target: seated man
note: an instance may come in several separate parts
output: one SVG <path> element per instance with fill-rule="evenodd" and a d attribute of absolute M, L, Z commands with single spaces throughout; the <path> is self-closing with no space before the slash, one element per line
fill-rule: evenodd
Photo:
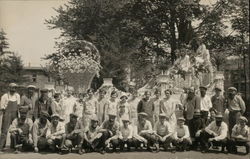
<path fill-rule="evenodd" d="M 19 153 L 19 152 L 21 149 L 26 150 L 28 150 L 32 148 L 32 144 L 33 144 L 31 132 L 32 127 L 33 123 L 31 119 L 29 118 L 27 118 L 27 110 L 23 109 L 19 109 L 20 117 L 14 119 L 9 129 L 11 139 L 11 143 L 15 150 L 15 153 Z"/>
<path fill-rule="evenodd" d="M 170 126 L 170 125 L 166 119 L 166 115 L 163 113 L 162 112 L 159 116 L 159 121 L 155 123 L 154 130 L 155 132 L 158 137 L 157 138 L 158 142 L 157 140 L 157 145 L 162 144 L 164 148 L 165 151 L 169 148 L 171 143 L 173 140 L 173 131 L 171 127 Z"/>
<path fill-rule="evenodd" d="M 222 145 L 222 152 L 223 152 L 226 145 L 227 139 L 228 127 L 226 123 L 222 121 L 223 119 L 223 117 L 221 113 L 219 111 L 216 116 L 216 120 L 212 122 L 206 127 L 204 131 L 201 132 L 200 137 L 201 149 L 203 153 L 208 151 L 209 147 L 209 143 L 210 145 L 211 143 L 216 146 Z"/>
<path fill-rule="evenodd" d="M 99 133 L 98 118 L 96 115 L 93 115 L 90 119 L 90 123 L 88 127 L 85 131 L 84 135 L 83 148 L 87 151 L 93 152 L 94 151 L 98 151 L 104 147 L 105 147 L 105 140 L 104 138 L 100 138 L 102 137 L 102 133 Z"/>
<path fill-rule="evenodd" d="M 119 142 L 121 152 L 122 151 L 123 151 L 125 144 L 127 145 L 127 150 L 130 151 L 132 146 L 134 142 L 133 135 L 133 128 L 130 124 L 130 121 L 128 116 L 125 116 L 121 118 L 121 119 L 123 123 L 120 127 Z"/>
<path fill-rule="evenodd" d="M 195 110 L 193 119 L 191 119 L 190 124 L 190 135 L 193 142 L 192 148 L 194 149 L 198 149 L 197 148 L 200 142 L 200 134 L 205 128 L 205 122 L 201 117 L 200 110 L 196 109 L 198 110 Z"/>
<path fill-rule="evenodd" d="M 119 127 L 119 123 L 115 120 L 116 118 L 116 112 L 109 111 L 111 112 L 108 113 L 109 119 L 105 121 L 104 121 L 100 127 L 99 133 L 100 132 L 102 133 L 101 140 L 106 142 L 101 146 L 103 146 L 100 152 L 103 154 L 105 153 L 105 149 L 108 148 L 109 143 L 111 143 L 113 147 L 113 151 L 116 152 L 116 149 L 119 144 L 118 139 Z"/>
<path fill-rule="evenodd" d="M 65 126 L 65 134 L 63 134 L 62 139 L 62 145 L 61 149 L 68 149 L 70 151 L 73 147 L 77 145 L 78 151 L 78 152 L 81 156 L 85 151 L 82 149 L 83 139 L 84 138 L 83 135 L 84 128 L 83 128 L 81 123 L 77 120 L 78 116 L 76 113 L 71 113 L 70 116 L 70 120 Z"/>
<path fill-rule="evenodd" d="M 51 117 L 51 123 L 50 127 L 49 127 L 46 135 L 47 141 L 49 145 L 49 148 L 54 152 L 56 150 L 57 150 L 61 151 L 60 147 L 62 147 L 62 138 L 64 133 L 65 135 L 65 127 L 64 123 L 59 121 L 60 117 L 58 114 L 53 114 Z"/>
<path fill-rule="evenodd" d="M 32 131 L 32 135 L 34 144 L 34 150 L 35 152 L 39 152 L 39 150 L 45 150 L 48 144 L 47 143 L 46 135 L 47 131 L 50 126 L 50 123 L 48 119 L 49 118 L 49 114 L 47 112 L 43 111 L 44 112 L 41 112 L 40 118 L 36 119 L 33 125 Z"/>
<path fill-rule="evenodd" d="M 245 146 L 246 150 L 246 154 L 248 154 L 250 149 L 250 143 L 249 136 L 250 134 L 249 129 L 247 125 L 248 121 L 245 117 L 241 116 L 239 119 L 239 123 L 234 126 L 232 130 L 231 138 L 228 143 L 229 150 L 233 153 L 237 153 L 237 146 Z"/>
<path fill-rule="evenodd" d="M 188 148 L 191 144 L 192 142 L 190 137 L 190 133 L 187 125 L 184 125 L 185 121 L 186 120 L 182 117 L 179 117 L 177 121 L 176 133 L 175 131 L 174 135 L 174 139 L 173 143 L 176 147 L 176 150 L 180 151 L 184 151 L 188 150 Z"/>
<path fill-rule="evenodd" d="M 138 135 L 134 136 L 140 141 L 144 141 L 144 143 L 146 139 L 147 146 L 147 150 L 149 151 L 153 151 L 153 146 L 155 146 L 157 153 L 159 148 L 159 147 L 156 146 L 157 141 L 157 137 L 154 133 L 152 129 L 152 126 L 150 121 L 146 119 L 148 115 L 146 113 L 142 112 L 138 113 L 138 126 L 137 124 L 138 131 Z M 139 135 L 139 139 L 138 137 Z"/>

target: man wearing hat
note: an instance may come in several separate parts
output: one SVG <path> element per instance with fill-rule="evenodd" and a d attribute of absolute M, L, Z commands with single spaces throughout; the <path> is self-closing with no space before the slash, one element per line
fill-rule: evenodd
<path fill-rule="evenodd" d="M 27 113 L 26 109 L 21 108 L 19 109 L 20 117 L 14 119 L 9 129 L 11 140 L 11 148 L 13 148 L 15 149 L 15 153 L 18 153 L 20 149 L 27 150 L 28 150 L 32 148 L 33 143 L 32 139 L 32 135 L 31 130 L 33 125 L 33 121 L 29 118 L 27 118 Z"/>
<path fill-rule="evenodd" d="M 150 122 L 154 121 L 153 120 L 153 108 L 150 100 L 151 92 L 147 91 L 145 91 L 144 96 L 138 104 L 137 108 L 137 112 L 139 113 L 143 112 L 147 113 L 148 117 L 147 117 Z"/>
<path fill-rule="evenodd" d="M 159 113 L 159 118 L 158 123 L 157 121 L 154 127 L 154 130 L 157 136 L 157 145 L 162 144 L 165 150 L 166 151 L 169 147 L 170 149 L 170 145 L 173 139 L 173 137 L 172 137 L 174 132 L 173 127 L 172 129 L 169 123 L 166 119 L 166 115 L 165 113 L 161 113 L 160 115 Z"/>
<path fill-rule="evenodd" d="M 190 136 L 190 132 L 189 131 L 188 126 L 184 125 L 185 121 L 185 119 L 183 117 L 179 117 L 177 120 L 177 125 L 176 130 L 173 136 L 174 137 L 173 144 L 174 145 L 176 146 L 176 150 L 180 151 L 184 151 L 188 150 L 189 147 L 192 143 Z"/>
<path fill-rule="evenodd" d="M 233 127 L 236 123 L 236 117 L 239 112 L 243 115 L 246 109 L 245 103 L 241 97 L 242 96 L 237 95 L 237 89 L 234 87 L 230 87 L 229 86 L 228 91 L 227 107 L 229 111 L 229 131 L 231 135 L 231 131 Z"/>
<path fill-rule="evenodd" d="M 7 134 L 9 127 L 14 119 L 18 116 L 17 115 L 18 108 L 20 104 L 20 96 L 16 91 L 16 87 L 18 86 L 14 83 L 10 83 L 12 84 L 9 84 L 9 89 L 8 93 L 6 93 L 1 97 L 0 112 L 0 128 L 1 132 L 0 143 L 0 153 L 4 147 L 6 142 Z"/>
<path fill-rule="evenodd" d="M 51 124 L 48 119 L 50 117 L 48 113 L 44 111 L 42 111 L 40 117 L 41 118 L 36 119 L 33 125 L 32 132 L 33 141 L 34 145 L 34 150 L 35 152 L 39 152 L 40 150 L 44 150 L 46 149 L 48 145 L 46 137 L 47 132 L 51 125 Z"/>
<path fill-rule="evenodd" d="M 42 111 L 43 111 L 47 112 L 50 116 L 52 114 L 51 105 L 52 101 L 48 96 L 48 89 L 44 89 L 46 88 L 40 90 L 41 94 L 40 98 L 36 101 L 34 111 L 34 117 L 35 119 L 39 118 Z"/>
<path fill-rule="evenodd" d="M 84 136 L 83 149 L 87 151 L 85 152 L 91 152 L 98 151 L 104 147 L 103 144 L 104 142 L 105 144 L 105 138 L 102 137 L 102 133 L 99 132 L 98 119 L 99 118 L 95 115 L 93 115 L 90 119 L 90 123 L 88 127 L 85 131 Z"/>
<path fill-rule="evenodd" d="M 186 100 L 185 100 L 183 105 L 184 107 L 184 117 L 186 118 L 186 122 L 189 128 L 190 124 L 191 119 L 193 119 L 194 111 L 198 109 L 200 110 L 200 106 L 201 102 L 200 101 L 200 97 L 196 95 L 195 94 L 195 89 L 194 87 L 190 87 L 187 92 L 188 94 Z"/>
<path fill-rule="evenodd" d="M 223 117 L 221 112 L 218 112 L 216 116 L 216 120 L 210 123 L 200 135 L 201 140 L 200 141 L 201 145 L 201 149 L 203 153 L 208 151 L 209 147 L 209 143 L 213 143 L 213 145 L 218 146 L 222 146 L 222 153 L 224 150 L 225 145 L 226 147 L 227 138 L 228 128 L 227 124 L 223 121 Z"/>
<path fill-rule="evenodd" d="M 119 124 L 116 120 L 117 114 L 116 116 L 116 112 L 111 111 L 109 112 L 108 113 L 109 119 L 103 122 L 100 128 L 99 132 L 103 133 L 102 134 L 101 141 L 105 141 L 106 142 L 102 145 L 101 152 L 102 154 L 105 153 L 105 149 L 109 144 L 110 142 L 113 146 L 113 150 L 115 153 L 117 146 L 118 145 L 119 145 L 118 139 L 119 131 Z"/>
<path fill-rule="evenodd" d="M 61 99 L 61 94 L 59 93 L 55 93 L 54 95 L 54 99 L 52 101 L 51 105 L 51 109 L 53 114 L 59 114 L 62 118 L 63 116 L 63 109 Z"/>
<path fill-rule="evenodd" d="M 139 137 L 138 139 L 137 137 L 135 138 L 141 142 L 144 142 L 146 145 L 147 142 L 147 150 L 149 151 L 153 151 L 153 149 L 152 149 L 154 145 L 156 146 L 157 139 L 153 131 L 151 123 L 149 120 L 147 120 L 148 115 L 146 113 L 143 112 L 139 113 L 138 114 L 138 118 L 137 133 Z M 156 148 L 158 148 L 157 146 Z M 146 143 L 145 142 L 146 140 Z"/>
<path fill-rule="evenodd" d="M 49 147 L 52 151 L 59 150 L 59 153 L 61 150 L 59 149 L 63 146 L 62 143 L 62 138 L 64 133 L 65 135 L 65 126 L 63 122 L 59 121 L 60 117 L 58 114 L 53 114 L 51 117 L 51 124 L 47 131 L 46 135 L 47 141 L 49 145 Z"/>
<path fill-rule="evenodd" d="M 225 105 L 226 107 L 225 103 L 225 99 L 223 95 L 222 93 L 221 95 L 222 89 L 218 86 L 216 86 L 215 89 L 215 94 L 216 95 L 212 96 L 211 100 L 213 109 L 214 109 L 218 112 L 222 112 L 220 113 L 224 114 L 226 108 Z"/>
<path fill-rule="evenodd" d="M 28 84 L 26 93 L 23 94 L 21 98 L 20 104 L 20 108 L 21 107 L 27 110 L 28 112 L 27 117 L 33 119 L 34 113 L 34 111 L 35 103 L 38 97 L 35 93 L 36 87 L 33 85 L 29 85 Z"/>
<path fill-rule="evenodd" d="M 245 146 L 246 150 L 246 154 L 248 154 L 250 150 L 250 141 L 249 137 L 250 133 L 249 128 L 247 125 L 248 121 L 246 117 L 242 116 L 239 119 L 239 123 L 237 124 L 233 127 L 231 137 L 228 143 L 228 145 L 230 152 L 235 153 L 237 153 L 237 146 Z"/>
<path fill-rule="evenodd" d="M 82 151 L 83 138 L 84 140 L 83 129 L 84 129 L 81 123 L 77 120 L 78 116 L 76 113 L 71 113 L 70 116 L 70 120 L 65 126 L 65 134 L 63 134 L 62 141 L 62 145 L 64 146 L 60 148 L 63 149 L 65 149 L 64 148 L 70 150 L 75 146 L 77 146 L 78 152 L 80 155 L 84 153 L 83 149 Z"/>
<path fill-rule="evenodd" d="M 133 128 L 130 124 L 130 120 L 129 120 L 128 116 L 125 116 L 121 118 L 122 122 L 122 126 L 121 124 L 120 129 L 119 140 L 120 150 L 123 151 L 125 143 L 127 146 L 127 150 L 130 151 L 133 144 L 135 142 L 133 138 Z"/>
<path fill-rule="evenodd" d="M 200 110 L 196 109 L 198 110 L 195 110 L 193 118 L 190 122 L 190 130 L 189 128 L 191 138 L 193 142 L 192 146 L 194 150 L 195 149 L 197 148 L 199 143 L 200 143 L 200 133 L 204 130 L 206 126 L 204 121 L 201 117 Z"/>
<path fill-rule="evenodd" d="M 200 96 L 201 101 L 200 99 L 201 103 L 200 106 L 201 116 L 206 124 L 208 124 L 208 117 L 209 111 L 212 107 L 212 105 L 211 98 L 206 94 L 207 88 L 204 86 L 200 86 L 200 94 L 201 98 Z"/>

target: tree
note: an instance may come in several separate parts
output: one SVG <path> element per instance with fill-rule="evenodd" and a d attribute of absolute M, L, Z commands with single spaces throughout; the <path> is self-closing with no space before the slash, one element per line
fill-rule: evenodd
<path fill-rule="evenodd" d="M 22 84 L 23 83 L 27 80 L 23 75 L 23 64 L 20 56 L 19 56 L 11 51 L 5 50 L 9 48 L 9 45 L 7 41 L 6 34 L 3 30 L 0 33 L 0 41 L 1 39 L 0 46 L 0 95 L 7 91 L 8 84 L 12 82 L 14 82 L 18 84 Z"/>

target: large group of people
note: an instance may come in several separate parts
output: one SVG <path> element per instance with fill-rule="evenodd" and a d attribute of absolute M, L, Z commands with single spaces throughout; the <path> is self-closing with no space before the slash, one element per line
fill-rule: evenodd
<path fill-rule="evenodd" d="M 99 89 L 96 95 L 93 89 L 87 89 L 86 96 L 74 97 L 71 90 L 67 90 L 66 94 L 58 93 L 54 93 L 52 97 L 48 96 L 49 89 L 43 89 L 39 90 L 39 97 L 35 94 L 36 87 L 32 85 L 27 86 L 27 91 L 20 97 L 16 90 L 17 86 L 15 83 L 10 83 L 8 91 L 1 98 L 0 113 L 0 126 L 1 130 L 0 143 L 0 153 L 4 152 L 7 138 L 10 135 L 10 147 L 16 153 L 23 151 L 35 151 L 33 152 L 48 151 L 57 152 L 62 154 L 65 152 L 75 152 L 82 154 L 89 152 L 99 152 L 102 154 L 108 152 L 140 151 L 144 150 L 152 152 L 167 151 L 173 152 L 180 151 L 196 150 L 206 153 L 211 148 L 217 149 L 221 146 L 221 151 L 232 153 L 237 153 L 237 146 L 245 146 L 245 153 L 249 154 L 250 146 L 248 120 L 243 115 L 246 110 L 245 104 L 241 97 L 237 94 L 237 89 L 233 87 L 228 88 L 228 96 L 224 98 L 221 87 L 215 87 L 215 95 L 210 98 L 207 94 L 207 88 L 203 86 L 199 87 L 200 94 L 192 87 L 185 90 L 180 99 L 174 99 L 172 96 L 173 92 L 169 89 L 163 90 L 156 89 L 153 96 L 150 91 L 146 91 L 142 97 L 139 97 L 137 91 L 133 90 L 130 95 L 124 94 L 118 97 L 118 92 L 114 90 L 109 95 L 105 89 Z M 226 120 L 226 111 L 230 112 Z M 176 115 L 177 110 L 183 113 Z"/>

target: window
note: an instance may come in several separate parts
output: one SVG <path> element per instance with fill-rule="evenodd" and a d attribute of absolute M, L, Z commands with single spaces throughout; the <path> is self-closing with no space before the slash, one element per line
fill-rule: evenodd
<path fill-rule="evenodd" d="M 36 82 L 37 80 L 37 76 L 38 75 L 34 74 L 32 76 L 32 82 Z"/>

